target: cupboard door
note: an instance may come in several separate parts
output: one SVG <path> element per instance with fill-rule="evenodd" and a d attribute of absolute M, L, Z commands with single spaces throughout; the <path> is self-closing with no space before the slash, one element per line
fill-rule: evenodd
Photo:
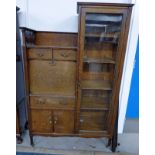
<path fill-rule="evenodd" d="M 81 111 L 80 116 L 80 130 L 83 131 L 81 130 L 86 131 L 104 131 L 106 130 L 107 120 L 107 112 L 105 111 Z"/>
<path fill-rule="evenodd" d="M 54 116 L 53 114 L 54 120 L 54 132 L 57 133 L 70 134 L 74 133 L 74 111 L 63 110 L 65 111 L 60 110 L 58 111 L 59 110 L 54 110 Z"/>
<path fill-rule="evenodd" d="M 52 118 L 52 114 L 50 110 L 33 110 L 35 109 L 31 110 L 31 129 L 33 133 L 51 133 L 52 131 L 53 125 Z"/>
<path fill-rule="evenodd" d="M 35 94 L 48 94 L 64 96 L 75 96 L 75 82 L 76 68 L 76 64 L 75 62 L 63 61 L 57 61 L 51 62 L 53 61 L 47 61 L 31 60 L 30 62 L 29 60 L 30 84 L 30 93 Z"/>

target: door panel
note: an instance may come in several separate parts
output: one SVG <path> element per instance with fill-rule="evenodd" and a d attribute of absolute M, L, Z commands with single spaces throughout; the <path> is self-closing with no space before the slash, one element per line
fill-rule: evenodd
<path fill-rule="evenodd" d="M 62 133 L 69 134 L 74 133 L 74 111 L 70 111 L 66 110 L 67 111 L 63 110 L 65 111 L 58 110 L 60 111 L 57 110 L 54 110 L 54 132 L 57 133 Z"/>
<path fill-rule="evenodd" d="M 30 92 L 35 94 L 36 93 L 48 94 L 66 96 L 75 96 L 75 80 L 76 68 L 76 64 L 75 62 L 61 61 L 53 61 L 55 62 L 50 61 L 46 61 L 32 60 L 33 61 L 29 61 L 30 75 Z"/>
<path fill-rule="evenodd" d="M 52 131 L 53 122 L 52 121 L 52 114 L 50 110 L 31 110 L 31 119 L 32 123 L 31 125 L 33 134 L 34 133 L 51 133 Z"/>

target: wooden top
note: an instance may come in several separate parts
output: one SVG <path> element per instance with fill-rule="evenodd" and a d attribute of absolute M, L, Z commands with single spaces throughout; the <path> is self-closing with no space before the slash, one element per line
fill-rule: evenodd
<path fill-rule="evenodd" d="M 108 6 L 121 7 L 131 7 L 135 4 L 123 3 L 105 3 L 91 2 L 77 2 L 77 13 L 79 13 L 79 8 L 82 7 L 94 7 L 92 6 L 96 7 L 97 5 L 97 7 L 102 6 L 100 7 L 104 6 Z"/>

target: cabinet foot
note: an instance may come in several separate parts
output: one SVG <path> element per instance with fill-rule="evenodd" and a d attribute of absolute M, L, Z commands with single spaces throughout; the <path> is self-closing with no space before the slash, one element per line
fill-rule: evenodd
<path fill-rule="evenodd" d="M 108 142 L 106 146 L 107 147 L 111 146 L 111 139 L 108 139 Z"/>
<path fill-rule="evenodd" d="M 34 136 L 30 135 L 30 143 L 33 148 L 34 146 L 34 144 L 33 137 Z"/>
<path fill-rule="evenodd" d="M 116 118 L 114 130 L 112 139 L 111 140 L 111 150 L 112 152 L 116 152 L 116 149 L 118 145 L 118 107 L 117 109 L 117 117 Z"/>

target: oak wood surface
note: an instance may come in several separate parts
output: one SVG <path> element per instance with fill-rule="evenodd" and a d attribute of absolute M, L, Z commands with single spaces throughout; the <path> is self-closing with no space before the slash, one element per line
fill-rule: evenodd
<path fill-rule="evenodd" d="M 132 5 L 122 4 L 84 3 L 79 2 L 78 5 L 79 21 L 78 34 L 76 33 L 45 32 L 28 29 L 23 29 L 23 50 L 27 98 L 28 112 L 28 116 L 30 124 L 30 135 L 61 136 L 101 137 L 106 137 L 111 138 L 113 134 L 115 119 L 116 121 L 116 115 L 121 78 L 126 47 L 131 13 L 132 9 Z M 105 14 L 109 14 L 122 15 L 122 21 L 120 33 L 119 32 L 117 42 L 97 42 L 87 38 L 97 38 L 101 37 L 99 33 L 86 33 L 86 13 Z M 108 37 L 113 37 L 114 34 L 107 34 Z"/>

